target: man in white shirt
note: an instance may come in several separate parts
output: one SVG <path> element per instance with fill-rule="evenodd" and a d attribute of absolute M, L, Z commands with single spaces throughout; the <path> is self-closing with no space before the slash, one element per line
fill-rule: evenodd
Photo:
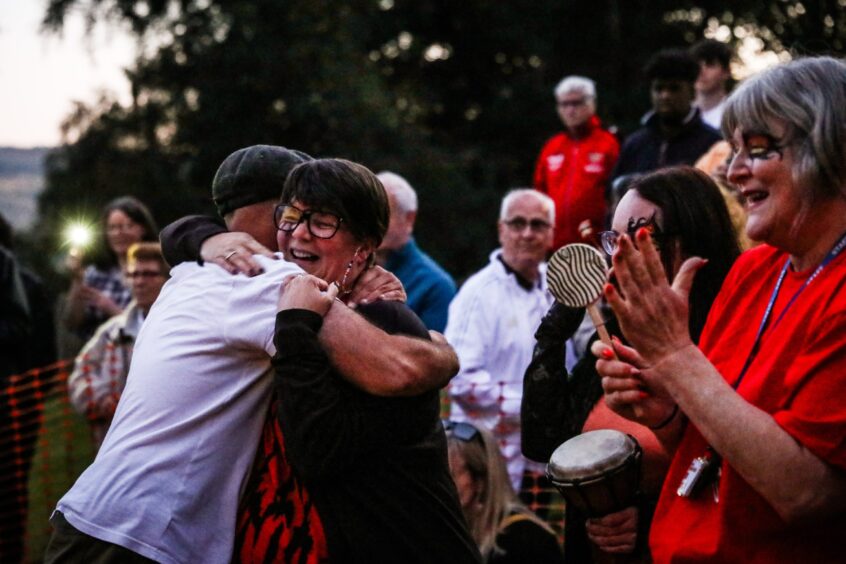
<path fill-rule="evenodd" d="M 228 563 L 231 558 L 238 500 L 257 447 L 271 389 L 270 360 L 276 349 L 273 343 L 276 308 L 280 285 L 285 276 L 302 272 L 294 263 L 254 256 L 264 273 L 256 277 L 233 276 L 219 266 L 184 263 L 174 269 L 138 336 L 129 376 L 111 427 L 94 462 L 59 503 L 52 519 L 55 529 L 44 562 L 82 561 L 125 562 L 154 560 L 162 563 L 213 562 Z M 406 337 L 389 336 L 340 304 L 335 304 L 326 316 L 320 339 L 341 372 L 353 383 L 372 393 L 403 395 L 442 385 L 456 368 L 449 348 Z M 250 233 L 261 243 L 276 246 L 271 212 L 289 170 L 310 157 L 277 146 L 255 146 L 235 152 L 222 163 L 213 185 L 216 203 L 229 228 Z M 275 243 L 270 243 L 266 224 L 272 227 Z M 390 346 L 392 355 L 382 354 Z"/>
<path fill-rule="evenodd" d="M 539 472 L 542 467 L 522 457 L 520 443 L 520 411 L 524 373 L 530 362 L 535 343 L 534 334 L 553 300 L 547 288 L 545 257 L 552 244 L 555 207 L 553 200 L 544 194 L 530 189 L 518 189 L 508 193 L 502 201 L 498 230 L 501 247 L 491 254 L 489 265 L 469 278 L 461 288 L 450 306 L 445 336 L 458 355 L 462 367 L 449 386 L 452 420 L 469 421 L 489 429 L 498 440 L 507 463 L 509 475 L 515 491 L 519 491 L 525 470 Z"/>

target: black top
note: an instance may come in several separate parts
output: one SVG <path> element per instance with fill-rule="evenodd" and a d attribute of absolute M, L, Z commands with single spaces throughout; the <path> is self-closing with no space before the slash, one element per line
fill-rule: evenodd
<path fill-rule="evenodd" d="M 203 242 L 211 236 L 227 232 L 222 220 L 206 216 L 195 215 L 182 218 L 166 226 L 160 233 L 160 241 L 164 258 L 170 266 L 175 266 L 183 262 L 198 261 L 201 265 L 203 262 L 200 257 L 200 249 Z"/>
<path fill-rule="evenodd" d="M 330 559 L 334 562 L 421 562 L 480 562 L 478 551 L 468 532 L 448 467 L 446 439 L 439 417 L 438 390 L 407 398 L 375 397 L 354 387 L 337 374 L 317 340 L 322 318 L 311 310 L 288 310 L 277 314 L 276 330 L 275 383 L 280 403 L 279 418 L 286 444 L 289 462 L 312 496 L 324 527 Z M 370 321 L 389 332 L 429 338 L 423 323 L 401 302 L 378 302 L 358 308 Z"/>
<path fill-rule="evenodd" d="M 521 410 L 521 442 L 523 454 L 533 460 L 547 464 L 554 450 L 568 439 L 580 434 L 591 411 L 603 395 L 600 377 L 596 370 L 596 358 L 590 351 L 590 346 L 599 336 L 593 335 L 583 356 L 568 375 L 565 365 L 565 342 L 573 335 L 580 324 L 586 310 L 568 307 L 556 302 L 544 317 L 535 335 L 537 341 L 532 360 L 525 374 Z M 565 515 L 565 556 L 568 563 L 592 562 L 591 545 L 585 530 L 585 516 L 569 506 Z M 649 528 L 657 499 L 641 497 L 638 506 L 639 512 L 636 554 L 644 554 L 647 550 Z M 613 317 L 605 324 L 609 333 L 623 339 L 617 321 Z"/>
<path fill-rule="evenodd" d="M 678 134 L 670 138 L 665 137 L 659 128 L 658 117 L 655 113 L 648 114 L 644 120 L 644 125 L 628 137 L 623 143 L 618 161 L 612 174 L 613 179 L 629 174 L 650 172 L 665 167 L 675 165 L 693 165 L 697 159 L 710 149 L 713 144 L 722 139 L 720 133 L 703 122 L 697 109 L 691 113 Z"/>
<path fill-rule="evenodd" d="M 25 349 L 32 332 L 32 320 L 31 309 L 24 284 L 21 269 L 12 253 L 0 246 L 0 384 L 5 387 L 7 377 L 26 370 L 26 359 L 22 357 L 21 352 Z"/>
<path fill-rule="evenodd" d="M 497 535 L 496 542 L 499 550 L 492 553 L 487 560 L 487 564 L 556 564 L 564 562 L 564 555 L 556 537 L 549 531 L 530 519 L 520 518 L 520 514 L 513 514 L 512 519 L 516 519 L 509 524 Z"/>

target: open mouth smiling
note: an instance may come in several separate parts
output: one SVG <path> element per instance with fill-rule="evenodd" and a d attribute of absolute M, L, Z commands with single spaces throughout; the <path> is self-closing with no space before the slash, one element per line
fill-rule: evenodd
<path fill-rule="evenodd" d="M 289 249 L 289 256 L 293 259 L 301 261 L 313 262 L 318 260 L 318 256 L 308 252 L 297 249 Z"/>
<path fill-rule="evenodd" d="M 768 192 L 759 190 L 744 190 L 740 192 L 744 202 L 748 205 L 753 205 L 758 203 L 764 200 L 769 196 Z"/>

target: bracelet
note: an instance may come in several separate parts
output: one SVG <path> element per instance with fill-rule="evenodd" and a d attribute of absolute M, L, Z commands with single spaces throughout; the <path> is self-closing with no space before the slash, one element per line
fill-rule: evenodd
<path fill-rule="evenodd" d="M 679 410 L 678 404 L 675 404 L 674 408 L 670 415 L 666 419 L 656 426 L 651 426 L 647 428 L 654 431 L 659 430 L 669 425 L 676 416 Z"/>

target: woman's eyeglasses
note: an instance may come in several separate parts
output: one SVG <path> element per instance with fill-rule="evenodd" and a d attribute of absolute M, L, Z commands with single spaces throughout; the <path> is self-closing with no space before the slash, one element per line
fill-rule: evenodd
<path fill-rule="evenodd" d="M 474 425 L 464 422 L 458 422 L 446 419 L 443 419 L 442 422 L 444 429 L 448 434 L 456 438 L 465 442 L 469 442 L 474 440 L 478 437 L 480 437 L 480 432 Z"/>
<path fill-rule="evenodd" d="M 343 219 L 332 213 L 311 210 L 305 211 L 291 205 L 282 204 L 276 207 L 274 214 L 274 223 L 277 229 L 286 232 L 293 232 L 301 222 L 305 222 L 309 233 L 316 238 L 331 239 L 337 232 Z"/>
<path fill-rule="evenodd" d="M 638 221 L 628 227 L 627 232 L 630 238 L 634 239 L 634 236 L 638 229 L 645 228 L 649 233 L 655 245 L 660 248 L 660 240 L 668 234 L 662 232 L 655 220 L 654 216 L 648 220 L 642 221 Z M 618 247 L 618 241 L 620 234 L 616 230 L 600 231 L 599 236 L 600 244 L 608 256 L 612 256 Z"/>

